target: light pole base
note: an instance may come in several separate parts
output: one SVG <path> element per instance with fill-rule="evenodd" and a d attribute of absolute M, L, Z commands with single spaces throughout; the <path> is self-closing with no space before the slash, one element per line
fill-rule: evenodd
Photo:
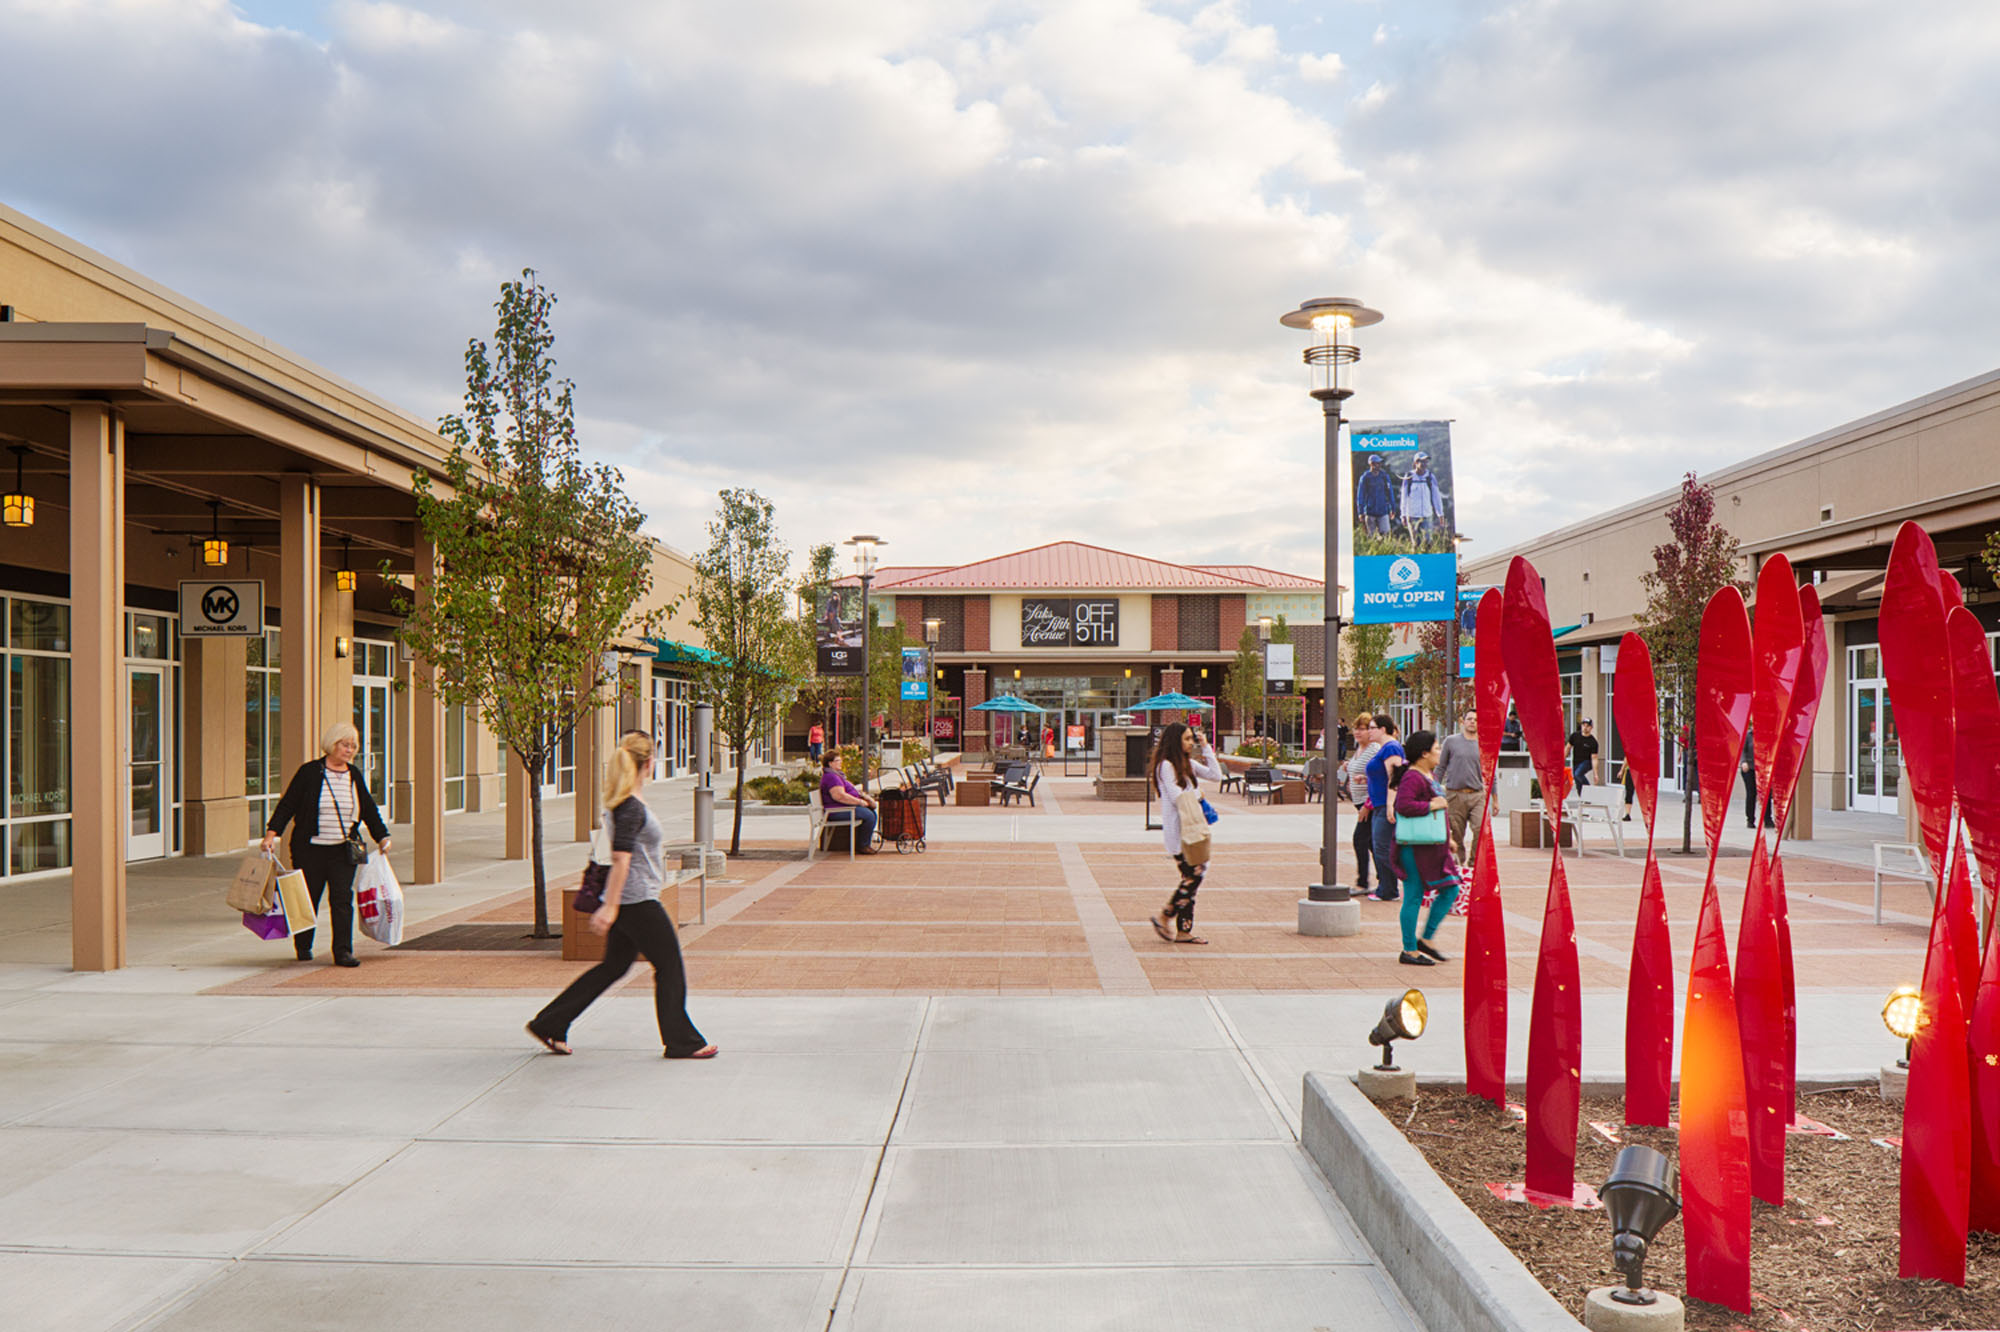
<path fill-rule="evenodd" d="M 1604 1287 L 1591 1290 L 1586 1297 L 1584 1325 L 1593 1332 L 1684 1332 L 1685 1311 L 1681 1300 L 1669 1294 L 1655 1291 L 1655 1302 L 1647 1305 L 1630 1305 L 1612 1299 L 1612 1292 L 1623 1287 Z"/>
<path fill-rule="evenodd" d="M 1312 895 L 1297 902 L 1297 930 L 1300 935 L 1318 937 L 1347 937 L 1360 933 L 1361 911 L 1359 902 L 1347 896 L 1342 888 L 1343 900 L 1318 900 Z M 1316 886 L 1308 892 L 1315 895 L 1321 890 Z"/>
<path fill-rule="evenodd" d="M 1416 1076 L 1414 1071 L 1397 1068 L 1386 1070 L 1371 1066 L 1360 1069 L 1356 1077 L 1357 1086 L 1370 1100 L 1414 1099 L 1416 1092 Z"/>
<path fill-rule="evenodd" d="M 1906 1098 L 1909 1071 L 1907 1067 L 1891 1064 L 1880 1067 L 1880 1094 L 1884 1101 L 1893 1104 L 1903 1104 Z"/>

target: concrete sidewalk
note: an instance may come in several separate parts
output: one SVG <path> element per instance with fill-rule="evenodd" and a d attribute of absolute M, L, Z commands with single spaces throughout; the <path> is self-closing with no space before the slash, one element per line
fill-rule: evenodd
<path fill-rule="evenodd" d="M 936 1330 L 1106 1326 L 1415 1329 L 1418 1325 L 1296 1140 L 1300 1082 L 1241 1035 L 1272 1030 L 1273 1014 L 1228 998 L 697 998 L 693 1013 L 724 1054 L 710 1064 L 662 1061 L 645 998 L 609 998 L 577 1025 L 575 1058 L 545 1056 L 518 1029 L 535 1004 L 526 998 L 238 997 L 196 994 L 232 973 L 154 967 L 95 977 L 0 965 L 0 1272 L 9 1329 L 548 1328 Z M 1366 1031 L 1338 999 L 1306 1020 L 1326 1033 Z"/>

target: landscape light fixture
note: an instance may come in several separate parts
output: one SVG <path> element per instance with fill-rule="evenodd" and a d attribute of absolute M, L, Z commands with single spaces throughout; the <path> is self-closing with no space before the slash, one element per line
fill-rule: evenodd
<path fill-rule="evenodd" d="M 336 590 L 343 592 L 353 592 L 356 586 L 357 576 L 351 562 L 351 537 L 345 541 L 342 565 L 335 573 Z"/>
<path fill-rule="evenodd" d="M 1898 1067 L 1908 1068 L 1910 1047 L 1921 1023 L 1922 1013 L 1922 999 L 1920 990 L 1916 985 L 1904 984 L 1895 988 L 1886 1000 L 1881 1013 L 1883 1023 L 1889 1032 L 1905 1043 L 1904 1056 L 1898 1060 Z"/>
<path fill-rule="evenodd" d="M 1623 1147 L 1599 1193 L 1613 1230 L 1613 1261 L 1626 1283 L 1623 1289 L 1613 1289 L 1609 1298 L 1621 1304 L 1641 1306 L 1656 1304 L 1657 1294 L 1644 1286 L 1643 1270 L 1648 1248 L 1660 1230 L 1677 1216 L 1681 1206 L 1674 1192 L 1674 1166 L 1663 1153 L 1640 1144 Z"/>
<path fill-rule="evenodd" d="M 1414 1040 L 1422 1035 L 1427 1025 L 1428 1013 L 1426 998 L 1420 990 L 1410 989 L 1387 1003 L 1382 1017 L 1368 1036 L 1370 1044 L 1380 1046 L 1382 1050 L 1381 1064 L 1374 1066 L 1381 1071 L 1396 1071 L 1397 1067 L 1393 1060 L 1393 1043 L 1398 1040 Z"/>
<path fill-rule="evenodd" d="M 873 615 L 870 598 L 873 574 L 877 566 L 877 550 L 887 542 L 872 534 L 857 534 L 843 543 L 854 550 L 854 561 L 861 580 L 862 656 L 862 684 L 861 787 L 866 790 L 871 769 L 870 753 L 873 725 L 870 685 L 872 661 L 870 644 Z"/>
<path fill-rule="evenodd" d="M 0 498 L 0 518 L 4 519 L 5 526 L 17 528 L 33 527 L 35 520 L 35 499 L 25 491 L 24 478 L 24 458 L 28 450 L 25 446 L 15 445 L 9 447 L 16 457 L 17 469 L 17 480 L 13 491 Z"/>
<path fill-rule="evenodd" d="M 219 501 L 208 501 L 212 516 L 212 536 L 202 542 L 202 562 L 207 567 L 224 567 L 229 561 L 229 546 L 227 541 L 221 538 L 219 530 Z"/>
<path fill-rule="evenodd" d="M 1352 370 L 1361 353 L 1352 340 L 1354 330 L 1381 322 L 1384 314 L 1349 297 L 1313 298 L 1281 316 L 1282 326 L 1311 333 L 1313 339 L 1301 355 L 1309 371 L 1310 395 L 1321 404 L 1323 419 L 1323 507 L 1324 592 L 1323 596 L 1324 706 L 1332 716 L 1338 714 L 1340 604 L 1335 578 L 1340 567 L 1338 516 L 1347 496 L 1339 475 L 1340 431 L 1344 401 L 1353 395 Z M 1310 903 L 1345 900 L 1347 893 L 1337 885 L 1339 800 L 1324 800 L 1323 804 L 1319 881 L 1308 886 L 1308 898 L 1300 907 L 1302 929 Z"/>

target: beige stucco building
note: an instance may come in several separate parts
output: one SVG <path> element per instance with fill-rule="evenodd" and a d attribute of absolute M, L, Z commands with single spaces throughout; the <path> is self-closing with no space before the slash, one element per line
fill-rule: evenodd
<path fill-rule="evenodd" d="M 74 965 L 89 970 L 123 965 L 125 866 L 129 860 L 233 851 L 254 837 L 294 767 L 316 754 L 326 725 L 351 718 L 362 734 L 361 767 L 394 822 L 411 824 L 419 883 L 444 875 L 443 820 L 456 811 L 508 808 L 508 853 L 524 851 L 527 775 L 474 716 L 444 707 L 427 669 L 402 649 L 383 562 L 421 586 L 434 555 L 416 525 L 412 483 L 419 474 L 441 480 L 446 444 L 429 426 L 237 325 L 16 212 L 0 207 L 0 444 L 9 492 L 25 495 L 0 529 L 0 626 L 10 698 L 5 714 L 6 800 L 0 807 L 0 877 L 71 872 Z M 661 739 L 664 770 L 686 761 L 686 681 L 668 664 L 672 651 L 623 644 L 617 699 L 537 777 L 549 792 L 588 788 L 613 726 L 647 726 Z M 661 546 L 655 559 L 655 597 L 672 601 L 694 577 L 687 557 Z M 183 620 L 182 581 L 226 591 L 199 603 L 224 634 L 204 637 Z M 595 802 L 577 800 L 577 822 L 585 831 Z M 221 539 L 227 556 L 211 563 L 205 543 Z M 689 625 L 672 624 L 668 636 L 694 642 Z"/>

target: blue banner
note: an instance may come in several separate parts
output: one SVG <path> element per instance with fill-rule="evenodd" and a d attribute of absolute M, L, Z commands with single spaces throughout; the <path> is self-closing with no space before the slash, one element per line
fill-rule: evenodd
<path fill-rule="evenodd" d="M 921 647 L 903 647 L 901 665 L 900 698 L 905 701 L 923 701 L 929 699 L 930 669 L 927 649 Z"/>
<path fill-rule="evenodd" d="M 1349 444 L 1353 464 L 1354 622 L 1359 624 L 1449 621 L 1458 613 L 1455 502 L 1449 422 L 1445 421 L 1355 423 L 1350 427 Z"/>

